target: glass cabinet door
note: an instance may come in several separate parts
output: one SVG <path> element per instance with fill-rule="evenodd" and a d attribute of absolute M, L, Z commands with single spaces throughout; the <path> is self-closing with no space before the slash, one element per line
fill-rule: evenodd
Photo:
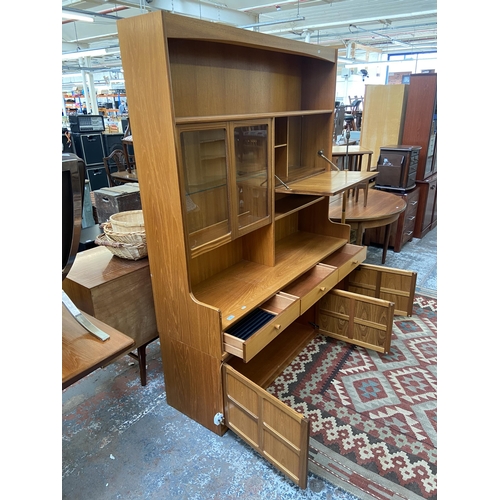
<path fill-rule="evenodd" d="M 229 212 L 227 134 L 226 127 L 215 127 L 180 131 L 180 140 L 184 177 L 185 198 L 190 249 L 193 249 L 230 234 L 231 230 Z"/>
<path fill-rule="evenodd" d="M 241 124 L 233 124 L 234 160 L 237 196 L 237 226 L 236 231 L 241 234 L 245 232 L 245 228 L 252 229 L 259 227 L 270 220 L 270 191 L 269 187 L 270 157 L 270 123 L 258 123 L 246 122 Z"/>

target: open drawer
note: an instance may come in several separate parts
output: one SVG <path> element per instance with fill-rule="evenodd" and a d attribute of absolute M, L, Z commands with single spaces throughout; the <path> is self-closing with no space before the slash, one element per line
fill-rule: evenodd
<path fill-rule="evenodd" d="M 345 246 L 326 258 L 322 260 L 322 264 L 332 266 L 338 268 L 338 281 L 341 281 L 363 262 L 366 258 L 367 252 L 367 248 L 364 246 L 350 244 L 346 244 Z"/>
<path fill-rule="evenodd" d="M 302 275 L 284 289 L 283 292 L 300 298 L 300 314 L 302 314 L 314 304 L 325 294 L 337 284 L 339 280 L 339 274 L 337 268 L 320 263 Z"/>
<path fill-rule="evenodd" d="M 223 332 L 223 342 L 225 351 L 246 361 L 250 360 L 275 338 L 300 315 L 300 301 L 297 297 L 283 292 L 279 292 L 273 297 L 265 303 L 251 312 L 236 323 L 228 328 Z"/>

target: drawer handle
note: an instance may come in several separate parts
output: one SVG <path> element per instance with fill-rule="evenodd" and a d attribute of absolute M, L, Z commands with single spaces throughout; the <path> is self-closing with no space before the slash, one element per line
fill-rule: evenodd
<path fill-rule="evenodd" d="M 418 201 L 414 201 L 409 203 L 411 203 L 411 205 L 415 205 L 419 202 Z"/>
<path fill-rule="evenodd" d="M 411 235 L 413 234 L 413 231 L 409 231 L 405 233 L 407 234 L 406 235 L 410 236 Z"/>
<path fill-rule="evenodd" d="M 282 329 L 281 328 L 281 325 L 280 324 L 276 324 L 274 328 L 278 330 Z"/>
<path fill-rule="evenodd" d="M 324 286 L 323 286 L 319 288 L 321 292 L 325 291 L 326 287 Z"/>
<path fill-rule="evenodd" d="M 413 221 L 416 217 L 417 216 L 410 216 L 412 217 L 408 217 L 408 219 L 409 221 Z"/>

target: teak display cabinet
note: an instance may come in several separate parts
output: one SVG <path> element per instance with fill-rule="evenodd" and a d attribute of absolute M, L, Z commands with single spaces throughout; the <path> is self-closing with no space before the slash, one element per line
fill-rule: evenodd
<path fill-rule="evenodd" d="M 148 244 L 149 261 L 168 403 L 220 436 L 230 428 L 303 489 L 307 484 L 308 420 L 265 391 L 268 386 L 318 332 L 388 353 L 394 311 L 411 312 L 416 277 L 414 272 L 364 265 L 366 247 L 349 244 L 350 226 L 328 220 L 329 198 L 376 177 L 376 172 L 333 172 L 318 152 L 332 150 L 337 52 L 331 48 L 296 42 L 160 11 L 117 21 L 131 123 L 134 128 L 134 145 Z"/>

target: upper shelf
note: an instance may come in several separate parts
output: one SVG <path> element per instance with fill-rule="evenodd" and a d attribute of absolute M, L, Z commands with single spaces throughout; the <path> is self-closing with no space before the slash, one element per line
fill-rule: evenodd
<path fill-rule="evenodd" d="M 257 113 L 239 114 L 217 115 L 178 117 L 176 119 L 176 124 L 185 124 L 209 122 L 213 122 L 232 121 L 254 119 L 260 119 L 277 117 L 300 116 L 326 114 L 333 113 L 333 109 L 323 109 L 319 110 L 301 110 L 291 111 L 269 112 Z"/>

